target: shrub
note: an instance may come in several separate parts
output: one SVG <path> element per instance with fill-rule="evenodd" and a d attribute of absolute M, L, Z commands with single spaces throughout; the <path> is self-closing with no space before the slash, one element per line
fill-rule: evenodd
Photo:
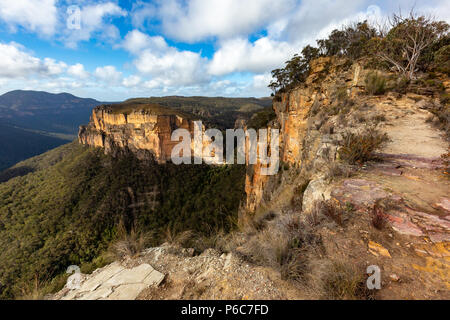
<path fill-rule="evenodd" d="M 193 232 L 191 230 L 181 231 L 177 231 L 172 225 L 172 229 L 169 224 L 165 232 L 165 242 L 169 243 L 173 245 L 177 245 L 182 246 L 188 242 L 193 236 Z"/>
<path fill-rule="evenodd" d="M 376 129 L 370 128 L 363 132 L 356 133 L 350 132 L 344 134 L 342 145 L 339 151 L 339 155 L 342 160 L 346 161 L 351 164 L 362 163 L 367 161 L 377 159 L 374 155 L 374 151 L 378 149 L 384 145 L 389 139 L 386 133 L 382 133 Z"/>
<path fill-rule="evenodd" d="M 325 201 L 316 201 L 313 208 L 312 213 L 318 216 L 322 215 L 327 217 L 334 221 L 334 222 L 340 226 L 344 225 L 343 224 L 343 220 L 342 218 L 344 210 L 341 208 L 340 203 L 337 202 L 337 203 L 332 200 L 329 200 Z"/>
<path fill-rule="evenodd" d="M 445 104 L 433 104 L 431 108 L 428 110 L 434 115 L 427 118 L 427 122 L 430 122 L 432 125 L 441 130 L 446 134 L 448 140 L 450 140 L 450 106 L 448 102 L 449 101 L 443 101 L 447 103 Z M 447 99 L 449 99 L 448 94 L 447 95 Z M 443 100 L 441 96 L 441 101 Z"/>
<path fill-rule="evenodd" d="M 376 229 L 381 230 L 383 229 L 386 223 L 386 221 L 385 216 L 381 207 L 377 204 L 375 204 L 372 210 L 372 224 Z"/>
<path fill-rule="evenodd" d="M 367 76 L 365 80 L 366 90 L 370 95 L 381 95 L 385 93 L 386 89 L 386 79 L 381 75 L 380 75 L 376 72 L 370 72 Z"/>
<path fill-rule="evenodd" d="M 111 246 L 110 252 L 113 256 L 113 257 L 120 260 L 129 257 L 133 257 L 140 253 L 146 246 L 149 242 L 150 236 L 137 231 L 135 227 L 132 227 L 130 231 L 127 231 L 123 222 L 124 221 L 120 221 L 117 232 L 118 239 Z"/>
<path fill-rule="evenodd" d="M 445 73 L 450 76 L 450 45 L 446 45 L 439 49 L 434 55 L 434 62 L 438 71 Z"/>
<path fill-rule="evenodd" d="M 346 101 L 344 100 L 348 99 L 348 95 L 346 87 L 339 87 L 336 91 L 336 96 L 337 100 L 341 102 L 342 101 Z"/>
<path fill-rule="evenodd" d="M 369 300 L 373 299 L 373 293 L 367 288 L 366 283 L 365 274 L 359 270 L 354 264 L 343 262 L 337 262 L 335 261 L 328 266 L 322 279 L 323 299 L 344 300 Z"/>
<path fill-rule="evenodd" d="M 271 267 L 279 271 L 283 279 L 297 282 L 305 280 L 309 266 L 306 253 L 310 250 L 314 250 L 322 248 L 321 238 L 313 230 L 310 226 L 300 221 L 299 215 L 279 215 L 267 225 L 265 229 L 255 233 L 248 234 L 249 238 L 240 245 L 239 253 L 242 258 L 246 259 L 250 262 L 258 265 Z"/>

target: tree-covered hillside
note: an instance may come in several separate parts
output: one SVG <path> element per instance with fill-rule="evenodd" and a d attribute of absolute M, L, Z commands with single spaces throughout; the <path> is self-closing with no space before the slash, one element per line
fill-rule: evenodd
<path fill-rule="evenodd" d="M 63 273 L 70 264 L 80 265 L 86 270 L 102 264 L 102 254 L 118 236 L 118 226 L 123 224 L 128 232 L 153 233 L 149 244 L 157 244 L 165 239 L 165 231 L 169 229 L 174 234 L 187 230 L 204 235 L 222 229 L 226 231 L 231 228 L 231 221 L 237 217 L 238 207 L 244 193 L 244 166 L 158 165 L 149 162 L 139 161 L 131 155 L 115 159 L 105 155 L 101 149 L 89 148 L 74 142 L 50 151 L 43 155 L 21 162 L 12 169 L 4 180 L 14 176 L 14 172 L 20 175 L 0 184 L 0 273 L 0 298 L 19 297 L 27 292 L 35 283 L 48 284 L 53 277 Z"/>

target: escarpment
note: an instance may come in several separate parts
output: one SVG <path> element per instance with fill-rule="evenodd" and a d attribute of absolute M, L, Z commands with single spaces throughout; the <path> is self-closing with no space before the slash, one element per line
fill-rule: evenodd
<path fill-rule="evenodd" d="M 363 69 L 359 63 L 348 65 L 345 60 L 332 57 L 323 57 L 312 61 L 310 67 L 310 73 L 303 85 L 288 92 L 278 94 L 273 101 L 273 108 L 277 118 L 269 125 L 280 129 L 280 155 L 281 168 L 295 168 L 301 172 L 308 169 L 310 175 L 314 161 L 318 166 L 321 158 L 316 156 L 322 151 L 329 148 L 333 135 L 322 135 L 316 130 L 310 130 L 316 126 L 321 126 L 320 119 L 315 124 L 313 117 L 322 110 L 331 108 L 340 93 L 352 98 L 364 90 L 364 77 L 369 71 Z M 269 200 L 273 195 L 273 188 L 278 182 L 280 176 L 260 176 L 258 164 L 247 170 L 245 191 L 246 189 L 247 197 L 245 208 L 252 213 L 264 200 Z"/>
<path fill-rule="evenodd" d="M 140 105 L 124 108 L 119 105 L 102 105 L 93 109 L 89 124 L 85 126 L 80 126 L 78 137 L 79 143 L 91 146 L 104 148 L 105 153 L 114 155 L 124 150 L 128 150 L 135 154 L 139 159 L 153 159 L 160 163 L 164 163 L 170 160 L 172 148 L 179 142 L 170 140 L 173 131 L 180 128 L 186 129 L 192 134 L 194 130 L 194 120 L 190 119 L 189 116 L 166 109 L 161 108 L 155 105 Z"/>
<path fill-rule="evenodd" d="M 250 212 L 255 212 L 260 205 L 270 203 L 284 188 L 279 186 L 285 181 L 289 180 L 291 184 L 300 185 L 327 175 L 331 164 L 340 157 L 340 150 L 345 136 L 351 133 L 359 135 L 370 127 L 385 126 L 382 119 L 391 117 L 392 113 L 387 109 L 392 108 L 412 113 L 419 106 L 424 110 L 433 105 L 440 105 L 437 93 L 420 91 L 399 93 L 399 77 L 392 72 L 369 69 L 364 60 L 351 63 L 346 58 L 332 57 L 321 57 L 311 61 L 309 75 L 301 85 L 286 92 L 278 93 L 273 100 L 273 107 L 276 117 L 269 125 L 280 130 L 279 154 L 280 162 L 280 172 L 272 177 L 259 175 L 260 165 L 248 166 L 245 189 L 247 196 L 244 208 Z M 383 94 L 370 94 L 368 79 L 374 75 L 385 81 L 386 91 L 393 91 Z M 394 149 L 391 142 L 388 151 Z M 414 155 L 418 152 L 409 152 Z"/>

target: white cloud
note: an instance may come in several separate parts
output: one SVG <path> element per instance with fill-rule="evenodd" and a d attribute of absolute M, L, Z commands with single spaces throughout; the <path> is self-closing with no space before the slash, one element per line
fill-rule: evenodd
<path fill-rule="evenodd" d="M 47 73 L 50 75 L 58 75 L 63 73 L 67 68 L 67 64 L 63 62 L 54 60 L 55 59 L 49 58 L 45 58 L 44 61 L 44 65 L 47 70 Z"/>
<path fill-rule="evenodd" d="M 5 77 L 13 78 L 22 77 L 32 73 L 38 72 L 42 70 L 42 64 L 40 60 L 23 51 L 21 47 L 17 44 L 13 43 L 8 44 L 4 44 L 0 43 L 0 76 Z"/>
<path fill-rule="evenodd" d="M 67 71 L 68 74 L 77 78 L 84 79 L 88 78 L 89 77 L 89 73 L 85 70 L 83 65 L 79 63 L 76 64 L 71 66 L 70 66 Z"/>
<path fill-rule="evenodd" d="M 49 58 L 45 58 L 43 61 L 27 52 L 26 52 L 24 47 L 16 43 L 12 42 L 8 44 L 0 43 L 0 77 L 11 78 L 20 78 L 39 74 L 43 76 L 54 76 L 63 73 L 67 66 L 64 62 L 59 62 Z"/>
<path fill-rule="evenodd" d="M 286 42 L 273 40 L 267 37 L 263 37 L 251 43 L 246 39 L 238 38 L 224 41 L 214 55 L 208 70 L 213 75 L 222 75 L 234 72 L 254 72 L 258 73 L 270 70 L 278 66 L 294 54 L 298 48 L 292 46 Z"/>
<path fill-rule="evenodd" d="M 57 9 L 55 4 L 56 0 L 43 0 L 39 1 L 33 0 L 0 0 L 0 20 L 4 21 L 9 26 L 11 30 L 15 31 L 19 26 L 33 32 L 37 32 L 47 36 L 54 34 L 57 23 Z"/>
<path fill-rule="evenodd" d="M 137 28 L 142 28 L 145 26 L 146 22 L 148 22 L 156 16 L 156 8 L 153 4 L 144 2 L 142 1 L 137 1 L 137 2 L 133 4 L 132 9 L 131 15 L 132 21 L 132 25 Z"/>
<path fill-rule="evenodd" d="M 102 67 L 97 67 L 94 72 L 94 75 L 99 79 L 105 82 L 111 84 L 119 83 L 122 77 L 122 72 L 117 71 L 115 67 L 110 65 Z"/>
<path fill-rule="evenodd" d="M 67 46 L 74 48 L 76 47 L 78 42 L 83 41 L 89 41 L 95 32 L 100 39 L 110 40 L 108 39 L 115 39 L 119 36 L 119 32 L 116 26 L 106 21 L 106 18 L 125 16 L 127 12 L 119 7 L 116 3 L 109 2 L 90 5 L 87 5 L 81 8 L 81 24 L 80 29 L 65 29 L 63 40 Z"/>
<path fill-rule="evenodd" d="M 202 58 L 199 54 L 189 51 L 180 51 L 174 48 L 169 48 L 166 52 L 158 54 L 149 49 L 144 50 L 137 58 L 134 63 L 138 71 L 145 75 L 148 75 L 158 79 L 160 83 L 166 86 L 189 85 L 201 82 L 205 80 L 204 66 L 206 59 Z"/>
<path fill-rule="evenodd" d="M 131 53 L 136 54 L 140 52 L 144 49 L 150 48 L 152 50 L 160 52 L 168 49 L 168 46 L 166 42 L 163 37 L 159 36 L 155 36 L 151 37 L 146 34 L 141 32 L 138 30 L 132 30 L 126 35 L 124 40 L 121 46 Z"/>
<path fill-rule="evenodd" d="M 145 76 L 150 76 L 151 80 L 144 82 L 144 86 L 148 88 L 175 86 L 184 86 L 203 82 L 207 77 L 205 70 L 207 59 L 202 57 L 199 53 L 188 51 L 183 51 L 168 45 L 164 38 L 157 36 L 151 37 L 137 30 L 133 30 L 127 34 L 122 46 L 135 56 L 134 64 L 139 73 Z"/>
<path fill-rule="evenodd" d="M 248 0 L 244 1 L 240 0 L 193 0 L 186 3 L 180 0 L 164 0 L 158 10 L 158 16 L 161 20 L 164 32 L 168 35 L 176 39 L 190 42 L 194 42 L 205 38 L 212 37 L 226 38 L 235 36 L 244 35 L 254 32 L 277 17 L 280 17 L 290 11 L 295 4 L 295 0 Z"/>
<path fill-rule="evenodd" d="M 141 77 L 134 75 L 130 75 L 132 76 L 127 77 L 122 81 L 122 85 L 126 87 L 134 87 L 138 86 L 141 82 Z"/>

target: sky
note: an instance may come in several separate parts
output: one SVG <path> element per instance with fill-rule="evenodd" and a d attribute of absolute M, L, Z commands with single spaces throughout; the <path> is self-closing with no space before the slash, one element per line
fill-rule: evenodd
<path fill-rule="evenodd" d="M 146 1 L 114 0 L 94 1 L 90 0 L 0 0 L 0 94 L 17 89 L 46 91 L 55 93 L 68 92 L 81 97 L 89 97 L 104 101 L 116 101 L 134 97 L 178 95 L 193 96 L 200 95 L 209 96 L 261 97 L 271 95 L 267 86 L 271 79 L 270 71 L 283 66 L 284 62 L 308 44 L 314 45 L 316 39 L 324 38 L 334 29 L 349 23 L 366 19 L 380 22 L 395 11 L 408 12 L 413 6 L 417 12 L 432 15 L 441 20 L 450 21 L 450 0 L 382 1 L 354 0 L 165 0 Z"/>

